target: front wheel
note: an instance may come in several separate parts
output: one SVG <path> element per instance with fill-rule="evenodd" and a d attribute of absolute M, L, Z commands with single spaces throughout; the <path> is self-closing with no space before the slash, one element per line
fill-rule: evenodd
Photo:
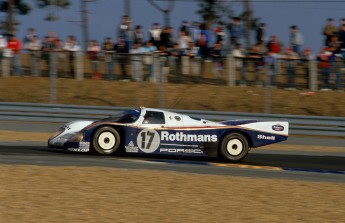
<path fill-rule="evenodd" d="M 246 137 L 239 133 L 231 133 L 227 135 L 223 138 L 223 139 L 220 146 L 220 153 L 222 157 L 229 161 L 233 162 L 237 162 L 243 159 L 247 154 L 249 150 L 249 146 Z"/>
<path fill-rule="evenodd" d="M 93 144 L 94 150 L 98 153 L 102 155 L 109 155 L 115 153 L 118 149 L 120 145 L 120 136 L 118 132 L 114 129 L 110 127 L 102 127 L 97 130 L 96 131 L 93 137 Z"/>

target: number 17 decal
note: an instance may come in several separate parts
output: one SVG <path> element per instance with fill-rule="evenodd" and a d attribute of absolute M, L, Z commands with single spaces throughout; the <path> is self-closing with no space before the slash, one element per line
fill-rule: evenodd
<path fill-rule="evenodd" d="M 158 132 L 152 129 L 144 129 L 138 134 L 137 139 L 137 144 L 140 150 L 146 153 L 151 153 L 158 149 L 158 148 L 160 144 L 160 137 Z"/>

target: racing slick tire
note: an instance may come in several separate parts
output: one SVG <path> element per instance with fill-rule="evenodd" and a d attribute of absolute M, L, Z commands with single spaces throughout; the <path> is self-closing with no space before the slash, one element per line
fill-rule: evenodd
<path fill-rule="evenodd" d="M 221 157 L 227 161 L 234 162 L 238 162 L 242 160 L 247 154 L 249 150 L 249 146 L 248 141 L 245 136 L 240 133 L 235 132 L 227 135 L 223 138 L 221 143 L 220 146 L 220 153 Z"/>
<path fill-rule="evenodd" d="M 93 137 L 92 141 L 94 150 L 99 154 L 104 155 L 110 155 L 116 152 L 118 149 L 120 145 L 121 140 L 120 138 L 120 134 L 114 128 L 108 127 L 102 127 L 98 129 L 97 129 Z"/>

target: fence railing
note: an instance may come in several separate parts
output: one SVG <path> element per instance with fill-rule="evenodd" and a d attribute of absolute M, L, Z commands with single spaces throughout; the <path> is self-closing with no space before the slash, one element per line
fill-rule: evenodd
<path fill-rule="evenodd" d="M 294 61 L 283 58 L 279 59 L 274 65 L 274 67 L 262 58 L 252 58 L 248 57 L 240 58 L 235 58 L 230 55 L 223 57 L 210 57 L 206 58 L 187 56 L 176 57 L 170 55 L 162 54 L 158 52 L 151 55 L 137 54 L 113 54 L 109 57 L 104 56 L 93 59 L 79 52 L 72 53 L 60 52 L 52 52 L 51 55 L 39 56 L 24 53 L 20 55 L 20 69 L 15 68 L 13 58 L 9 57 L 2 57 L 0 70 L 3 77 L 18 74 L 37 76 L 71 77 L 80 80 L 84 78 L 106 79 L 110 80 L 117 79 L 130 79 L 134 81 L 167 82 L 191 82 L 204 83 L 233 86 L 239 85 L 260 86 L 274 85 L 279 88 L 292 88 L 309 89 L 313 91 L 323 88 L 344 89 L 344 61 L 333 62 L 328 70 L 322 69 L 318 66 L 319 62 L 315 60 L 307 60 L 299 59 Z"/>
<path fill-rule="evenodd" d="M 59 104 L 14 103 L 9 102 L 2 102 L 0 105 L 0 121 L 24 121 L 55 122 L 62 123 L 82 119 L 93 120 L 97 120 L 128 109 L 129 108 L 123 107 L 95 106 L 63 105 Z M 233 119 L 252 119 L 264 121 L 273 120 L 282 120 L 290 122 L 290 134 L 324 136 L 345 137 L 345 117 L 308 116 L 289 115 L 277 114 L 248 113 L 228 112 L 203 111 L 193 110 L 182 110 L 170 109 L 172 111 L 192 116 L 215 121 L 221 121 Z"/>

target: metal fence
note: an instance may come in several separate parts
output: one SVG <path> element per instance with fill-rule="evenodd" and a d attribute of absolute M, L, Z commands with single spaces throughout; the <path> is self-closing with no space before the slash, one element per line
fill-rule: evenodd
<path fill-rule="evenodd" d="M 58 122 L 60 123 L 83 119 L 92 120 L 96 120 L 127 109 L 126 107 L 115 107 L 93 106 L 66 105 L 56 104 L 17 103 L 8 103 L 2 102 L 0 105 L 0 120 L 5 121 L 28 121 L 51 122 Z M 252 119 L 264 121 L 273 120 L 282 120 L 290 122 L 290 134 L 304 135 L 327 136 L 345 137 L 345 117 L 306 116 L 274 114 L 250 113 L 223 112 L 188 110 L 170 110 L 172 111 L 210 120 L 217 121 L 222 121 L 232 119 Z"/>
<path fill-rule="evenodd" d="M 291 60 L 279 59 L 273 72 L 272 66 L 260 62 L 263 58 L 235 58 L 230 55 L 225 57 L 213 58 L 211 57 L 205 58 L 186 56 L 177 57 L 157 52 L 152 55 L 136 54 L 113 54 L 109 56 L 103 55 L 93 59 L 79 52 L 53 52 L 50 54 L 41 55 L 27 54 L 21 54 L 21 59 L 20 74 L 25 75 L 64 78 L 74 78 L 80 80 L 84 78 L 88 78 L 114 80 L 125 79 L 136 81 L 167 82 L 199 83 L 234 86 L 240 85 L 257 86 L 267 86 L 272 85 L 272 77 L 274 77 L 275 87 L 282 88 L 291 88 L 308 89 L 315 91 L 321 88 L 331 88 L 339 90 L 344 89 L 344 82 L 345 78 L 341 78 L 344 72 L 344 61 L 333 62 L 337 64 L 336 68 L 329 70 L 329 74 L 325 75 L 318 65 L 318 61 L 314 60 L 294 60 L 292 65 Z M 2 57 L 1 62 L 1 73 L 3 77 L 7 77 L 11 75 L 15 75 L 15 69 L 12 58 L 8 57 Z M 329 86 L 326 87 L 322 86 L 326 81 Z M 293 86 L 290 85 L 292 81 Z"/>

